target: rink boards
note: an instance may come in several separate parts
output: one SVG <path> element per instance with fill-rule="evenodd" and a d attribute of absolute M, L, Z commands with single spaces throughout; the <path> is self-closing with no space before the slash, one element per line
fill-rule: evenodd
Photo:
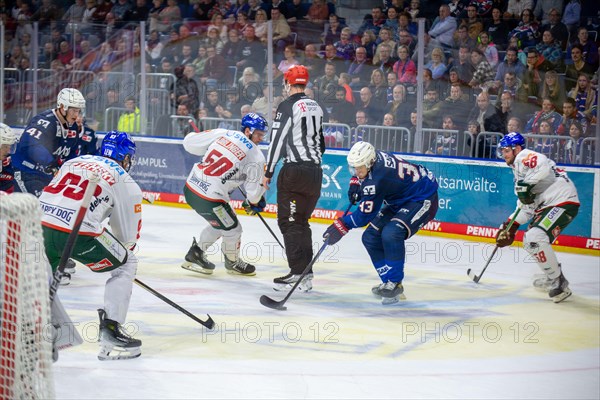
<path fill-rule="evenodd" d="M 436 235 L 470 237 L 479 240 L 489 240 L 495 237 L 499 225 L 504 222 L 516 206 L 512 173 L 503 161 L 403 155 L 407 160 L 424 165 L 436 175 L 440 186 L 439 192 L 440 198 L 436 220 L 429 223 L 423 230 Z M 154 194 L 158 201 L 164 204 L 186 204 L 182 192 L 188 173 L 198 158 L 185 152 L 179 139 L 135 138 L 138 146 L 136 165 L 131 173 L 144 191 Z M 564 248 L 596 255 L 600 254 L 600 196 L 600 168 L 564 166 L 578 189 L 581 207 L 575 223 L 568 227 L 565 234 L 560 236 L 555 244 Z M 347 183 L 351 177 L 346 162 L 347 150 L 328 150 L 323 159 L 324 174 L 321 195 L 313 216 L 316 220 L 329 220 L 337 218 L 347 206 Z M 275 214 L 277 210 L 275 190 L 267 192 L 268 205 L 265 212 Z M 234 200 L 242 200 L 241 194 L 236 191 L 231 195 Z M 521 241 L 523 230 L 517 234 L 517 241 Z M 232 203 L 238 210 L 241 201 Z"/>

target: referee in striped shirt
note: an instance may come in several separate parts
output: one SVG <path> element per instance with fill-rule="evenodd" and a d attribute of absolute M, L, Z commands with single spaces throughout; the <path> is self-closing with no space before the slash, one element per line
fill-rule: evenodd
<path fill-rule="evenodd" d="M 279 105 L 273 123 L 263 186 L 268 189 L 278 160 L 283 159 L 283 166 L 279 172 L 277 183 L 278 224 L 283 235 L 290 273 L 274 279 L 275 290 L 287 290 L 293 286 L 313 257 L 311 230 L 308 221 L 320 196 L 323 175 L 321 166 L 322 158 L 325 148 L 322 125 L 323 121 L 323 111 L 317 102 L 306 96 L 304 91 L 310 77 L 305 66 L 297 65 L 290 68 L 284 75 L 284 87 L 289 97 Z M 310 271 L 299 285 L 298 290 L 307 291 L 312 288 L 312 271 Z"/>

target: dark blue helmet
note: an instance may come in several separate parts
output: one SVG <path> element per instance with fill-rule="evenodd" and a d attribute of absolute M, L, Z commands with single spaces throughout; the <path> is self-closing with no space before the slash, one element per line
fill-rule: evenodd
<path fill-rule="evenodd" d="M 524 148 L 525 148 L 525 140 L 523 136 L 519 133 L 517 132 L 511 132 L 507 134 L 500 140 L 499 148 L 503 148 L 508 147 L 512 148 L 517 145 L 519 145 Z"/>
<path fill-rule="evenodd" d="M 136 146 L 133 140 L 128 133 L 119 131 L 112 131 L 107 133 L 103 140 L 100 151 L 100 155 L 118 161 L 123 161 L 128 154 L 130 157 L 130 162 L 132 164 L 136 149 Z"/>
<path fill-rule="evenodd" d="M 250 128 L 251 134 L 256 129 L 266 132 L 268 128 L 268 124 L 264 117 L 260 116 L 259 114 L 253 113 L 249 113 L 242 118 L 241 123 L 242 131 L 245 131 L 245 128 Z"/>

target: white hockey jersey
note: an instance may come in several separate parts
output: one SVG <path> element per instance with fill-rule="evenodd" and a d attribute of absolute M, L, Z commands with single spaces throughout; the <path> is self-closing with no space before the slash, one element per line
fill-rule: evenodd
<path fill-rule="evenodd" d="M 186 185 L 194 194 L 211 201 L 229 201 L 231 192 L 241 185 L 245 185 L 247 199 L 252 203 L 258 203 L 265 191 L 261 185 L 264 174 L 265 158 L 259 148 L 241 132 L 227 129 L 215 129 L 202 132 L 191 132 L 184 138 L 183 145 L 186 151 L 194 155 L 203 156 L 203 161 L 194 165 L 187 179 Z"/>
<path fill-rule="evenodd" d="M 91 172 L 96 172 L 101 178 L 81 226 L 79 234 L 97 236 L 103 232 L 103 222 L 108 218 L 111 233 L 122 243 L 130 246 L 136 243 L 141 229 L 141 212 L 142 192 L 138 185 L 128 173 L 114 160 L 99 156 L 85 155 L 68 161 L 61 167 L 58 173 L 44 190 L 40 198 L 40 202 L 42 213 L 42 225 L 69 233 L 73 227 L 83 194 L 88 183 L 87 178 Z"/>
<path fill-rule="evenodd" d="M 524 205 L 518 201 L 518 206 L 521 206 L 522 210 L 518 216 L 516 222 L 520 224 L 524 224 L 532 218 L 536 210 L 540 210 L 545 208 L 569 204 L 580 204 L 576 188 L 571 180 L 569 179 L 565 170 L 556 166 L 555 162 L 548 158 L 544 155 L 528 149 L 524 149 L 515 157 L 515 161 L 511 167 L 513 171 L 515 184 L 518 181 L 533 185 L 532 192 L 535 196 L 534 204 Z"/>

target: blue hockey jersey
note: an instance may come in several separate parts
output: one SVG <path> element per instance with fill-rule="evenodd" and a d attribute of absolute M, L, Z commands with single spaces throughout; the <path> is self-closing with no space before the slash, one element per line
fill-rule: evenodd
<path fill-rule="evenodd" d="M 368 175 L 361 183 L 361 200 L 358 206 L 358 210 L 344 217 L 343 222 L 349 227 L 353 228 L 365 226 L 376 217 L 383 204 L 391 208 L 394 212 L 398 212 L 406 202 L 427 200 L 438 191 L 438 184 L 434 174 L 421 165 L 413 164 L 393 154 L 378 151 L 376 161 Z"/>
<path fill-rule="evenodd" d="M 96 155 L 98 152 L 97 143 L 97 139 L 95 131 L 88 126 L 84 124 L 83 128 L 79 134 L 79 138 L 77 147 L 76 156 L 89 155 Z"/>
<path fill-rule="evenodd" d="M 25 129 L 19 141 L 15 152 L 12 156 L 12 160 L 14 168 L 28 174 L 44 176 L 49 175 L 44 172 L 47 166 L 55 166 L 58 168 L 65 161 L 76 156 L 79 132 L 78 134 L 76 123 L 66 129 L 60 122 L 54 110 L 47 110 L 33 117 Z"/>

